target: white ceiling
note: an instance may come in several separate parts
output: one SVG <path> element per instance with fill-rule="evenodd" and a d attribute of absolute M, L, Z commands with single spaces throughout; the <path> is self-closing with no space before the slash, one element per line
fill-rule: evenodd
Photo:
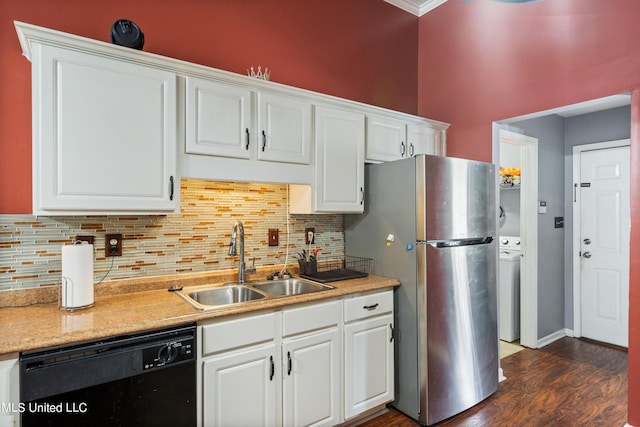
<path fill-rule="evenodd" d="M 383 0 L 393 5 L 398 7 L 403 10 L 417 16 L 421 16 L 431 10 L 447 1 L 448 0 Z"/>

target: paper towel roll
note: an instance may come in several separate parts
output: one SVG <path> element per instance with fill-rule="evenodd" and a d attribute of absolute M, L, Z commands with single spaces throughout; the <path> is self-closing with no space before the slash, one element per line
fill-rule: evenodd
<path fill-rule="evenodd" d="M 61 297 L 60 306 L 64 309 L 70 309 L 85 308 L 94 304 L 93 262 L 93 244 L 85 244 L 66 245 L 62 246 L 62 270 Z"/>

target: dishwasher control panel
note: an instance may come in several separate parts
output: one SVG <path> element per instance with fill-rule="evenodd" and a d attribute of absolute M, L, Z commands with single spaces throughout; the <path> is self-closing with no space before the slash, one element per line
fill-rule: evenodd
<path fill-rule="evenodd" d="M 195 347 L 194 343 L 195 339 L 193 336 L 179 336 L 174 339 L 161 342 L 147 347 L 143 349 L 143 370 L 147 370 L 161 367 L 170 364 L 195 359 Z"/>

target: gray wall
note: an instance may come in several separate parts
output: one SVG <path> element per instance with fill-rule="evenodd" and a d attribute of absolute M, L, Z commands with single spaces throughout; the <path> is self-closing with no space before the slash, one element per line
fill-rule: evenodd
<path fill-rule="evenodd" d="M 556 114 L 543 117 L 511 123 L 525 134 L 538 139 L 538 200 L 547 202 L 547 213 L 538 215 L 538 337 L 542 338 L 565 328 L 564 237 L 565 228 L 554 229 L 554 217 L 564 216 L 564 168 L 564 119 Z"/>

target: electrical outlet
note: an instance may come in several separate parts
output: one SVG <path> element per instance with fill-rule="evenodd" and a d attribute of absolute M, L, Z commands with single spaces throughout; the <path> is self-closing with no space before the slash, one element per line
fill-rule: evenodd
<path fill-rule="evenodd" d="M 93 244 L 94 242 L 94 236 L 80 235 L 76 235 L 74 238 L 74 242 L 80 241 L 81 242 L 86 242 L 90 244 Z"/>
<path fill-rule="evenodd" d="M 271 246 L 278 246 L 279 244 L 279 233 L 278 229 L 269 229 L 268 232 L 268 245 Z"/>
<path fill-rule="evenodd" d="M 305 228 L 305 244 L 309 245 L 310 244 L 314 244 L 315 242 L 315 229 L 313 228 Z"/>
<path fill-rule="evenodd" d="M 118 256 L 122 256 L 122 234 L 106 234 L 105 237 L 105 256 L 107 257 Z"/>

